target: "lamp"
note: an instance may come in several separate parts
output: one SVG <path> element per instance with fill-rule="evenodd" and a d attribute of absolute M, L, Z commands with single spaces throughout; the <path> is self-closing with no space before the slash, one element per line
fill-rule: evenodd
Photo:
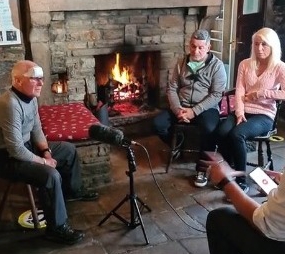
<path fill-rule="evenodd" d="M 65 81 L 61 80 L 57 81 L 53 83 L 52 82 L 51 88 L 52 92 L 59 94 L 66 93 L 67 91 L 67 86 Z"/>

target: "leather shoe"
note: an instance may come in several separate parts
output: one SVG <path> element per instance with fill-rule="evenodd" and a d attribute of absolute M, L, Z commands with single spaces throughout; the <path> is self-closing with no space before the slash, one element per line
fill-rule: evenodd
<path fill-rule="evenodd" d="M 47 227 L 45 233 L 46 239 L 60 243 L 67 244 L 73 244 L 77 243 L 83 239 L 85 235 L 83 231 L 74 229 L 70 228 L 72 227 L 67 223 L 57 227 Z"/>
<path fill-rule="evenodd" d="M 98 199 L 99 195 L 97 192 L 91 191 L 80 189 L 80 190 L 75 193 L 74 193 L 71 195 L 66 197 L 66 202 L 79 201 L 93 201 Z"/>

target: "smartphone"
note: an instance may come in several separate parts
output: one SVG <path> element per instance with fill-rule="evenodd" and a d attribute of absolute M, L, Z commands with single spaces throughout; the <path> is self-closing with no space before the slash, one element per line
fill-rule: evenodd
<path fill-rule="evenodd" d="M 257 167 L 249 173 L 250 178 L 253 179 L 256 184 L 261 188 L 264 193 L 268 195 L 270 191 L 278 186 L 264 171 L 261 167 Z"/>

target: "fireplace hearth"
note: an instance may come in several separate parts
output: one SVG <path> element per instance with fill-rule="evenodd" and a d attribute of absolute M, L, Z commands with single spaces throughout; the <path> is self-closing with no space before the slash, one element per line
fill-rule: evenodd
<path fill-rule="evenodd" d="M 152 111 L 157 106 L 159 89 L 160 51 L 130 52 L 125 52 L 124 50 L 119 53 L 117 52 L 110 54 L 94 56 L 96 64 L 95 71 L 98 100 L 104 104 L 108 104 L 109 108 L 109 115 L 111 116 L 129 113 L 137 113 L 147 111 Z"/>

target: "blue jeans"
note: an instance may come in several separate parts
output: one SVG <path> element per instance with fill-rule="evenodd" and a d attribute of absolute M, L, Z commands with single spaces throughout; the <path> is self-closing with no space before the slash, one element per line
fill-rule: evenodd
<path fill-rule="evenodd" d="M 272 127 L 273 123 L 273 119 L 265 115 L 261 114 L 245 114 L 247 121 L 236 125 L 236 117 L 234 114 L 230 114 L 220 125 L 218 129 L 219 150 L 225 159 L 231 164 L 233 163 L 235 170 L 240 171 L 246 171 L 247 153 L 246 140 L 247 140 L 256 136 L 266 134 Z"/>
<path fill-rule="evenodd" d="M 190 124 L 194 124 L 198 126 L 201 130 L 200 139 L 200 151 L 214 151 L 216 147 L 216 135 L 214 134 L 218 126 L 220 120 L 219 111 L 216 109 L 212 108 L 205 111 L 197 116 L 193 119 L 192 119 Z M 173 114 L 171 110 L 164 110 L 154 118 L 153 125 L 154 132 L 161 138 L 161 140 L 170 145 L 173 133 L 173 126 L 177 121 L 177 117 Z"/>
<path fill-rule="evenodd" d="M 207 218 L 206 225 L 207 235 L 208 239 L 208 243 L 210 254 L 265 254 L 273 252 L 274 253 L 285 253 L 285 242 L 278 241 L 270 239 L 262 234 L 259 230 L 255 228 L 233 208 L 228 207 L 224 207 L 213 210 L 209 213 Z"/>

